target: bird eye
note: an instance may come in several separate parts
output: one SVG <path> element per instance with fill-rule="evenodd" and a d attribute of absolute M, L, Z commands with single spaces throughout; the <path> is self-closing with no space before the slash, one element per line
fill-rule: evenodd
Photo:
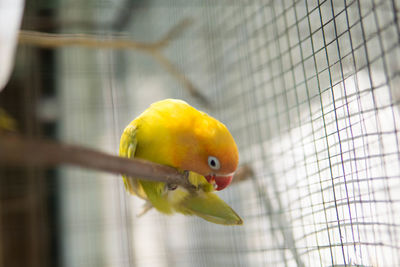
<path fill-rule="evenodd" d="M 213 156 L 209 156 L 208 159 L 208 164 L 211 169 L 215 170 L 219 170 L 220 168 L 220 164 L 219 160 L 215 157 Z"/>

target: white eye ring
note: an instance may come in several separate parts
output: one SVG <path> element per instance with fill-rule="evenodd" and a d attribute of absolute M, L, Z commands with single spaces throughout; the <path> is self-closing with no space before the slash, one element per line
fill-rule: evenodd
<path fill-rule="evenodd" d="M 219 170 L 220 168 L 220 164 L 219 160 L 215 157 L 213 156 L 209 156 L 208 159 L 208 164 L 211 169 L 215 170 Z"/>

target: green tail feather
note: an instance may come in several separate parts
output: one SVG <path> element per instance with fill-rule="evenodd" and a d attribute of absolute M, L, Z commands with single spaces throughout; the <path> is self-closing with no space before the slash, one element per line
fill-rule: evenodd
<path fill-rule="evenodd" d="M 228 225 L 242 225 L 243 223 L 242 219 L 239 216 L 234 210 L 214 193 L 200 193 L 195 196 L 189 197 L 182 203 L 183 209 L 179 212 L 186 214 L 193 214 L 198 216 L 206 220 L 217 224 Z"/>

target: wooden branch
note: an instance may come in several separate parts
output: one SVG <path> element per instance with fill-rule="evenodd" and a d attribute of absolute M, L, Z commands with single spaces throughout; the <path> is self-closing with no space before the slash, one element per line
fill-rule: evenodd
<path fill-rule="evenodd" d="M 118 174 L 124 174 L 134 177 L 139 177 L 144 180 L 165 182 L 168 184 L 180 185 L 191 190 L 195 189 L 188 180 L 185 174 L 179 172 L 175 169 L 170 167 L 139 159 L 129 159 L 111 155 L 90 149 L 77 146 L 63 144 L 52 141 L 22 137 L 20 135 L 4 133 L 0 135 L 0 165 L 23 166 L 52 167 L 60 165 L 70 165 L 103 171 Z M 238 174 L 234 179 L 242 180 L 247 178 L 240 177 L 249 175 L 248 171 L 241 172 L 239 169 Z"/>
<path fill-rule="evenodd" d="M 129 176 L 140 177 L 147 180 L 154 181 L 162 181 L 171 184 L 178 184 L 187 187 L 192 187 L 184 175 L 173 168 L 138 159 L 130 159 L 114 156 L 101 152 L 90 149 L 77 146 L 63 144 L 51 141 L 25 138 L 21 136 L 8 134 L 0 135 L 0 164 L 6 165 L 21 166 L 53 167 L 62 164 L 71 165 L 104 171 L 117 174 L 125 174 Z"/>
<path fill-rule="evenodd" d="M 110 37 L 102 37 L 98 35 L 82 34 L 70 34 L 48 33 L 25 30 L 21 30 L 19 34 L 18 40 L 20 44 L 30 45 L 49 48 L 54 48 L 72 46 L 79 46 L 91 48 L 98 48 L 105 49 L 103 48 L 118 49 L 125 49 L 138 50 L 146 52 L 150 52 L 154 50 L 160 50 L 168 45 L 171 40 L 178 37 L 191 22 L 191 19 L 184 19 L 173 27 L 158 41 L 150 43 L 135 41 L 122 36 L 114 35 Z"/>
<path fill-rule="evenodd" d="M 160 40 L 154 43 L 157 47 L 162 48 L 166 47 L 169 43 L 172 40 L 177 38 L 183 33 L 185 29 L 193 23 L 193 20 L 189 18 L 186 18 L 182 20 L 168 31 Z"/>
<path fill-rule="evenodd" d="M 20 44 L 29 45 L 48 48 L 54 48 L 72 46 L 78 46 L 92 48 L 98 48 L 127 49 L 138 50 L 147 52 L 152 50 L 157 49 L 158 44 L 146 43 L 138 42 L 125 38 L 117 36 L 113 36 L 112 38 L 99 38 L 99 36 L 87 34 L 62 34 L 46 33 L 34 31 L 29 31 L 21 30 L 19 34 L 19 38 L 18 40 Z"/>
<path fill-rule="evenodd" d="M 124 49 L 135 50 L 146 53 L 153 57 L 164 69 L 182 83 L 192 97 L 196 98 L 204 104 L 205 106 L 210 107 L 210 103 L 207 98 L 203 96 L 198 88 L 169 60 L 160 51 L 167 46 L 171 40 L 178 37 L 193 21 L 189 19 L 184 19 L 169 30 L 160 40 L 153 43 L 147 43 L 135 41 L 121 36 L 114 36 L 103 38 L 97 35 L 83 34 L 61 34 L 47 33 L 32 31 L 21 30 L 19 34 L 19 38 L 18 40 L 20 44 L 49 48 L 55 48 L 71 46 L 78 46 L 91 48 L 110 49 Z"/>
<path fill-rule="evenodd" d="M 235 184 L 247 180 L 254 175 L 252 168 L 249 165 L 245 164 L 238 168 L 235 174 L 231 184 Z"/>

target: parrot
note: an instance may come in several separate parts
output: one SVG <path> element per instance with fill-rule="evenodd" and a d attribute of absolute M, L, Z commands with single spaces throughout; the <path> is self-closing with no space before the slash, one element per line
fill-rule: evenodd
<path fill-rule="evenodd" d="M 222 190 L 230 184 L 237 168 L 239 159 L 237 146 L 231 134 L 225 125 L 207 114 L 194 108 L 181 99 L 165 99 L 154 103 L 128 125 L 121 134 L 119 153 L 120 157 L 143 159 L 175 168 L 182 173 L 186 172 L 189 181 L 196 189 L 191 191 L 179 185 L 169 185 L 164 182 L 158 182 L 145 180 L 138 177 L 130 177 L 123 175 L 124 186 L 129 193 L 145 200 L 145 205 L 139 216 L 145 213 L 153 207 L 161 213 L 169 215 L 176 213 L 180 213 L 184 215 L 195 215 L 210 222 L 223 225 L 242 225 L 243 221 L 235 211 L 214 192 Z"/>

